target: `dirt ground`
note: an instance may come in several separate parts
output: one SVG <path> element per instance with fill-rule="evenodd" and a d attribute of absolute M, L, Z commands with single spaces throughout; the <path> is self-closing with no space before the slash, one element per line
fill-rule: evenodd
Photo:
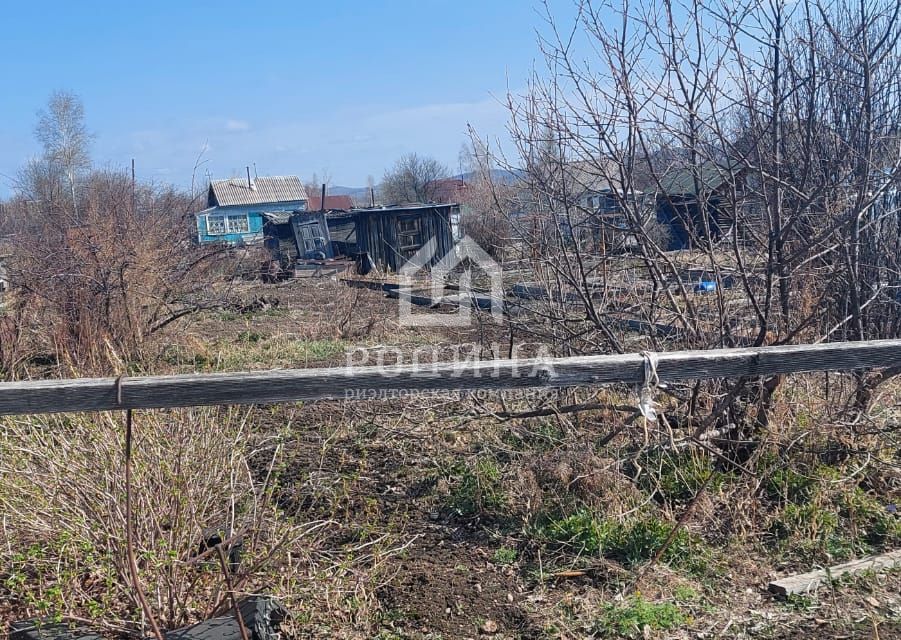
<path fill-rule="evenodd" d="M 361 540 L 361 530 L 390 532 L 401 552 L 388 551 L 377 570 L 367 574 L 372 598 L 365 605 L 365 622 L 340 623 L 346 611 L 336 616 L 319 609 L 311 613 L 309 626 L 300 632 L 300 637 L 460 638 L 572 638 L 595 637 L 714 638 L 892 638 L 901 632 L 901 570 L 841 581 L 814 594 L 785 602 L 766 592 L 768 580 L 803 568 L 780 571 L 771 557 L 751 538 L 717 549 L 717 571 L 699 579 L 661 565 L 653 567 L 636 583 L 640 568 L 629 570 L 603 557 L 544 556 L 523 535 L 518 525 L 488 517 L 465 518 L 446 506 L 446 456 L 472 456 L 472 446 L 460 446 L 466 435 L 414 433 L 405 435 L 382 426 L 370 427 L 363 442 L 357 436 L 332 441 L 328 461 L 292 461 L 291 469 L 327 468 L 346 481 L 339 497 L 311 501 L 306 490 L 300 504 L 285 502 L 284 507 L 311 517 L 328 514 L 340 521 L 332 545 L 347 547 Z M 683 614 L 678 624 L 669 628 L 640 627 L 608 630 L 597 626 L 596 619 L 605 607 L 628 606 L 636 596 L 648 602 L 675 602 Z M 516 549 L 517 558 L 509 563 L 499 552 Z M 329 588 L 322 582 L 311 587 L 312 591 Z M 414 423 L 424 416 L 414 413 L 408 416 Z M 285 484 L 299 487 L 294 476 Z M 314 484 L 327 482 L 322 476 Z"/>

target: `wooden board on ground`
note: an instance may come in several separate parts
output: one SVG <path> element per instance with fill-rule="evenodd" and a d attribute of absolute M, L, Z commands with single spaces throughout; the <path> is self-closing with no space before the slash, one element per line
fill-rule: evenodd
<path fill-rule="evenodd" d="M 294 274 L 294 278 L 315 278 L 330 277 L 336 275 L 338 272 L 338 268 L 320 265 L 299 265 L 295 267 Z"/>
<path fill-rule="evenodd" d="M 768 586 L 769 591 L 784 596 L 802 594 L 815 591 L 822 583 L 845 575 L 854 574 L 866 571 L 875 571 L 901 567 L 901 549 L 884 554 L 851 561 L 828 568 L 795 575 L 771 582 Z"/>

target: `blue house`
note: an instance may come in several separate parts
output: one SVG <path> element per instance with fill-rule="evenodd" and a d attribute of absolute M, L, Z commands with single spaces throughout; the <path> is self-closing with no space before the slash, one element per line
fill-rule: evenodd
<path fill-rule="evenodd" d="M 198 242 L 238 244 L 261 242 L 264 237 L 264 214 L 268 212 L 283 212 L 306 211 L 308 198 L 304 187 L 298 176 L 277 176 L 252 179 L 235 178 L 211 181 L 208 192 L 207 208 L 195 214 Z"/>

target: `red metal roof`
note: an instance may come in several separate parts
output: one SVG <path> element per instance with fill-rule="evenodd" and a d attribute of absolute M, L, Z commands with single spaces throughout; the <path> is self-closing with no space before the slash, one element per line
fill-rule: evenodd
<path fill-rule="evenodd" d="M 326 195 L 324 210 L 340 210 L 353 208 L 354 204 L 350 195 Z M 323 209 L 321 205 L 321 194 L 317 193 L 309 195 L 307 207 L 308 211 L 315 211 Z"/>
<path fill-rule="evenodd" d="M 446 178 L 434 181 L 432 187 L 435 201 L 443 203 L 456 203 L 461 200 L 468 190 L 468 186 L 462 178 Z"/>

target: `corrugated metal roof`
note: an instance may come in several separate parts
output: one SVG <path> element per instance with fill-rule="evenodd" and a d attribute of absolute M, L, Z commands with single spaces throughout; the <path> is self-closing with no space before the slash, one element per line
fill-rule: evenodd
<path fill-rule="evenodd" d="M 245 178 L 236 178 L 212 181 L 210 185 L 210 192 L 209 205 L 214 206 L 229 206 L 301 201 L 307 201 L 307 195 L 304 187 L 298 176 L 273 176 L 256 178 L 253 182 L 254 188 L 250 187 Z"/>
<path fill-rule="evenodd" d="M 743 165 L 736 161 L 729 165 L 719 164 L 712 161 L 705 161 L 694 170 L 690 167 L 675 168 L 665 174 L 661 179 L 661 183 L 664 193 L 670 195 L 695 195 L 696 177 L 698 186 L 704 191 L 713 192 L 736 178 L 738 174 L 744 171 Z"/>
<path fill-rule="evenodd" d="M 373 212 L 392 212 L 415 211 L 429 209 L 445 209 L 459 206 L 459 203 L 407 203 L 405 204 L 397 204 L 369 207 L 362 207 L 353 209 L 350 213 Z"/>
<path fill-rule="evenodd" d="M 290 211 L 277 211 L 275 212 L 263 212 L 262 215 L 264 219 L 273 224 L 280 225 L 289 224 L 293 213 Z"/>

